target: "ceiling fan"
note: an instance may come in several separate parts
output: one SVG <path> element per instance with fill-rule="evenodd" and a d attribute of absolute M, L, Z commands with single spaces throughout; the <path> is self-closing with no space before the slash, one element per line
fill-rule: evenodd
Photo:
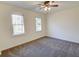
<path fill-rule="evenodd" d="M 52 7 L 58 7 L 59 5 L 54 2 L 56 1 L 46 1 L 40 4 L 38 4 L 40 7 L 46 11 L 50 10 Z"/>

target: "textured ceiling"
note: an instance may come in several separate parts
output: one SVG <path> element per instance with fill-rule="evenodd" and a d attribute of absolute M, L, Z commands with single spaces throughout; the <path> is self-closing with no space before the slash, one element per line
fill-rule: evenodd
<path fill-rule="evenodd" d="M 5 1 L 0 3 L 4 3 L 17 6 L 24 8 L 26 8 L 36 12 L 47 13 L 43 10 L 41 10 L 39 6 L 36 5 L 39 4 L 45 1 Z M 57 12 L 58 11 L 69 8 L 77 6 L 79 6 L 79 1 L 56 1 L 57 4 L 59 4 L 59 7 L 53 7 L 51 11 Z"/>

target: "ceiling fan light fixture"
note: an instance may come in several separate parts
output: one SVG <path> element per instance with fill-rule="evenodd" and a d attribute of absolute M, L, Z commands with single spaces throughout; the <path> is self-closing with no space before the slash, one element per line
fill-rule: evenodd
<path fill-rule="evenodd" d="M 50 11 L 51 9 L 49 6 L 48 10 Z"/>
<path fill-rule="evenodd" d="M 46 11 L 49 9 L 46 7 L 43 9 Z"/>
<path fill-rule="evenodd" d="M 45 7 L 44 10 L 46 11 L 50 11 L 52 9 L 49 7 Z"/>

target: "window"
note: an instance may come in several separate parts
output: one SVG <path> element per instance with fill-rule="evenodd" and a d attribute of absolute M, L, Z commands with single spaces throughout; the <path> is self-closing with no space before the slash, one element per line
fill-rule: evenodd
<path fill-rule="evenodd" d="M 24 20 L 22 15 L 20 15 L 12 14 L 12 19 L 13 31 L 13 35 L 19 35 L 24 33 Z"/>
<path fill-rule="evenodd" d="M 36 32 L 39 31 L 43 30 L 42 29 L 41 24 L 41 17 L 36 17 Z"/>

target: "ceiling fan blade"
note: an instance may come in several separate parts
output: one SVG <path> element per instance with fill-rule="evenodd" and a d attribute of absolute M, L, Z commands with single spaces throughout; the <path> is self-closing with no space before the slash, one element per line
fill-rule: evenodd
<path fill-rule="evenodd" d="M 50 5 L 50 7 L 58 7 L 60 5 Z"/>

